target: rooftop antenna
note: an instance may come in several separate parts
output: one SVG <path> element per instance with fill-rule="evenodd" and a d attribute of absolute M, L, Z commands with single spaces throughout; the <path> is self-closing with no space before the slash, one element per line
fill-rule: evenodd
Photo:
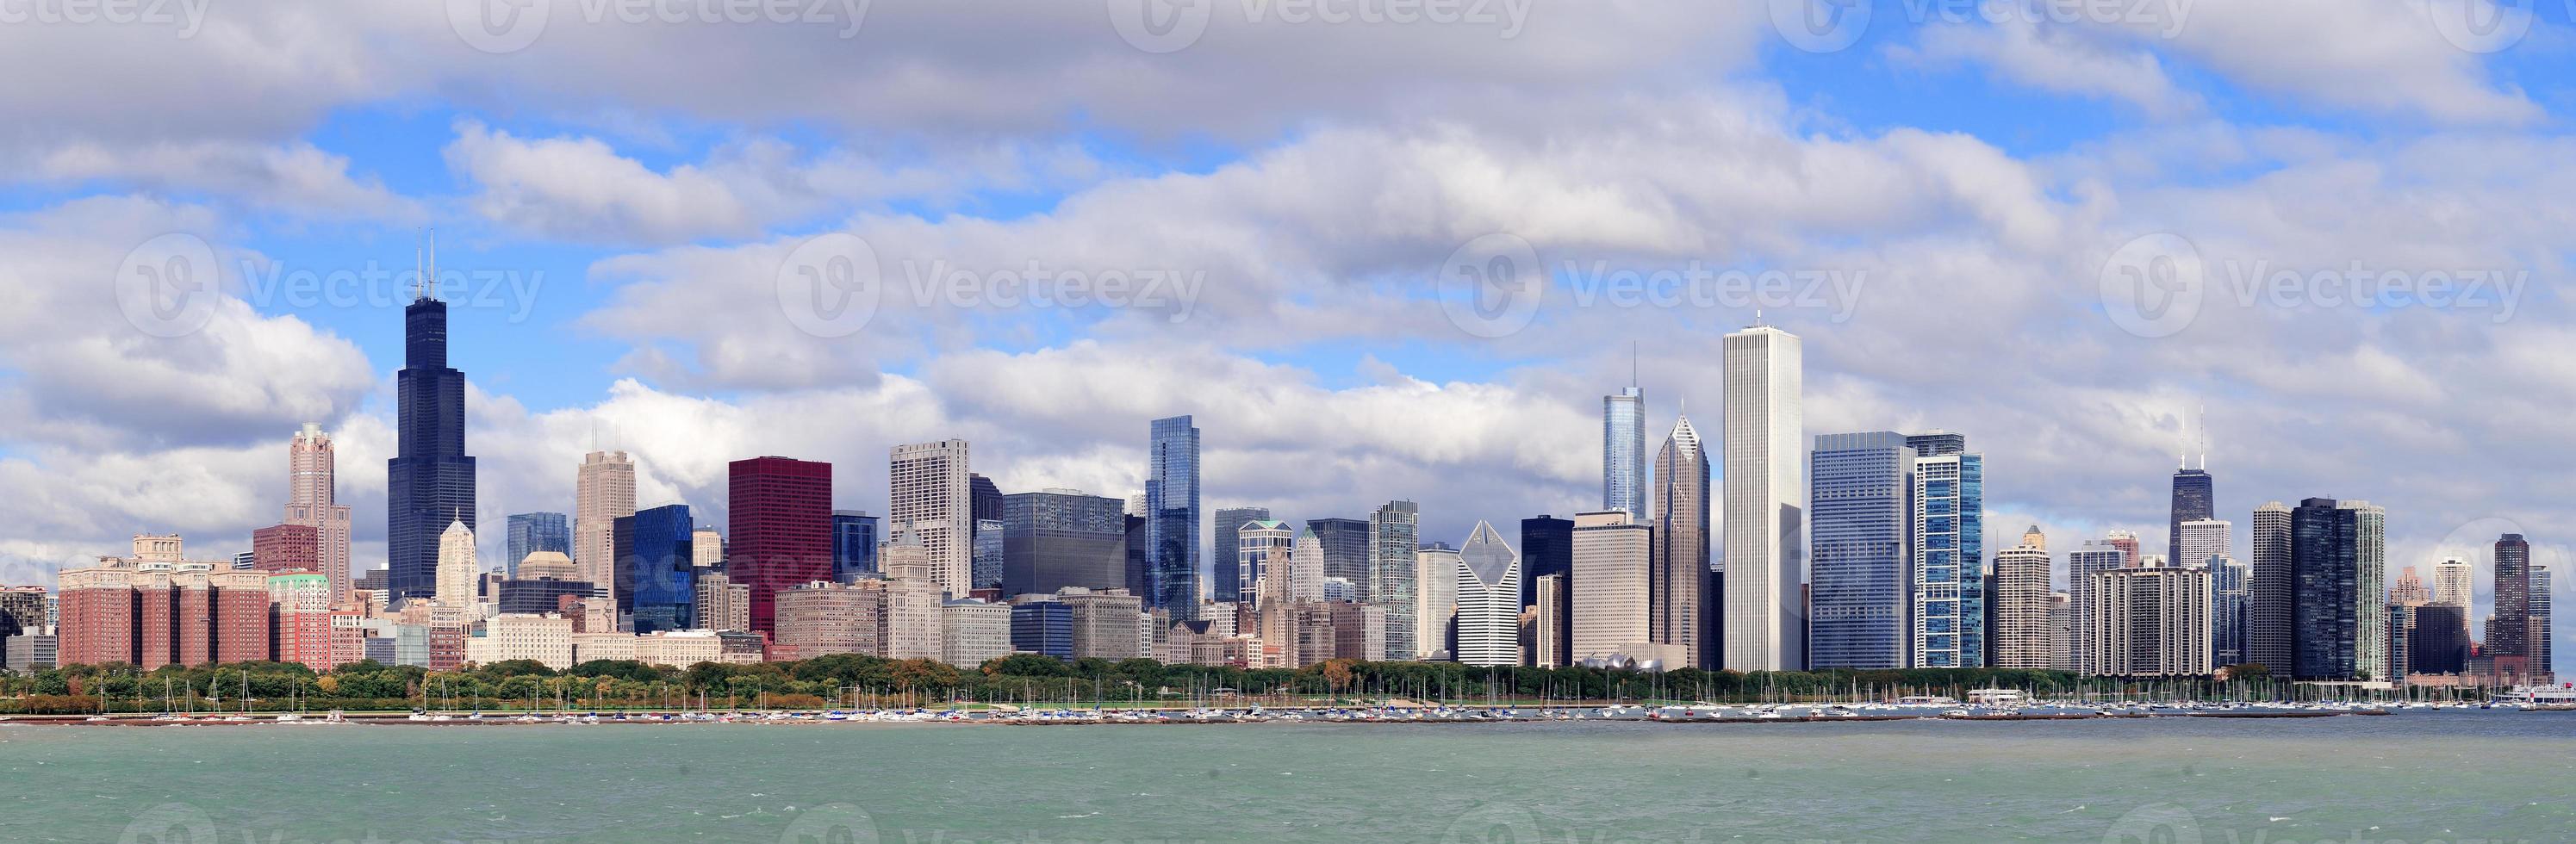
<path fill-rule="evenodd" d="M 2188 420 L 2184 420 L 2184 427 L 2178 430 L 2178 446 L 2177 450 L 2178 458 L 2178 470 L 2187 470 L 2190 466 L 2189 458 L 2190 424 Z"/>
<path fill-rule="evenodd" d="M 1638 386 L 1638 342 L 1632 339 L 1632 370 L 1631 387 Z"/>
<path fill-rule="evenodd" d="M 2205 399 L 2200 405 L 2198 426 L 2200 435 L 2201 469 L 2206 470 L 2208 453 L 2207 444 L 2206 411 Z"/>
<path fill-rule="evenodd" d="M 422 241 L 421 237 L 416 234 L 415 241 L 415 299 L 425 298 L 424 285 L 426 274 Z"/>
<path fill-rule="evenodd" d="M 436 289 L 435 248 L 435 229 L 431 228 L 428 232 L 427 273 L 423 280 L 426 290 L 423 298 L 434 297 Z"/>

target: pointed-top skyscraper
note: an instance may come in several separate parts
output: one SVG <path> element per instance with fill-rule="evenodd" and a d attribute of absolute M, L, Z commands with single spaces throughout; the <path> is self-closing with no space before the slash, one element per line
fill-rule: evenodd
<path fill-rule="evenodd" d="M 437 298 L 433 240 L 419 273 L 416 299 L 405 308 L 405 367 L 397 373 L 398 429 L 397 455 L 388 461 L 388 587 L 392 597 L 431 597 L 435 593 L 439 536 L 451 521 L 477 531 L 475 458 L 466 455 L 464 415 L 465 379 L 460 371 L 448 365 L 447 306 Z"/>
<path fill-rule="evenodd" d="M 1708 579 L 1710 466 L 1702 442 L 1686 416 L 1680 416 L 1658 455 L 1654 488 L 1655 519 L 1652 540 L 1650 610 L 1651 637 L 1655 643 L 1674 646 L 1686 662 L 1681 667 L 1709 667 L 1721 658 L 1704 638 Z"/>

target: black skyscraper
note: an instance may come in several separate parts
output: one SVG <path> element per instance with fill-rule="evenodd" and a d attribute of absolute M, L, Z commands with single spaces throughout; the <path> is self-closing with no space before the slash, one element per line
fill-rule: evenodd
<path fill-rule="evenodd" d="M 2360 540 L 2356 512 L 2339 507 L 2334 499 L 2311 498 L 2302 501 L 2292 514 L 2293 637 L 2295 677 L 2300 680 L 2340 681 L 2358 678 L 2372 667 L 2360 663 L 2358 651 L 2359 603 L 2382 600 L 2378 597 L 2360 594 Z"/>
<path fill-rule="evenodd" d="M 393 598 L 434 595 L 439 535 L 453 519 L 471 529 L 477 528 L 475 459 L 465 453 L 464 408 L 465 380 L 461 372 L 447 365 L 447 305 L 431 296 L 435 289 L 426 287 L 405 310 L 406 366 L 397 373 L 398 423 L 398 452 L 388 463 L 388 587 Z"/>
<path fill-rule="evenodd" d="M 2167 560 L 2169 565 L 2182 566 L 2188 563 L 2206 562 L 2199 560 L 2185 560 L 2180 549 L 2180 525 L 2185 522 L 2215 519 L 2213 478 L 2207 473 L 2206 430 L 2205 419 L 2202 424 L 2202 452 L 2198 468 L 2190 466 L 2187 454 L 2172 479 Z"/>
<path fill-rule="evenodd" d="M 1557 610 L 1559 618 L 1570 618 L 1572 585 L 1571 580 L 1572 520 L 1544 515 L 1521 519 L 1520 534 L 1523 572 L 1521 606 L 1530 607 L 1536 605 L 1536 585 L 1540 577 L 1553 574 L 1564 578 L 1559 594 L 1561 600 Z M 1561 623 L 1555 631 L 1559 637 L 1555 652 L 1572 658 L 1571 623 Z"/>

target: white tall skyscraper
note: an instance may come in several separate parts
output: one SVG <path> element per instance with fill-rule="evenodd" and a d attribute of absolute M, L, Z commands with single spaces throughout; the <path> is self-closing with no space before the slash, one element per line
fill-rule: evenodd
<path fill-rule="evenodd" d="M 593 451 L 585 456 L 577 475 L 573 552 L 577 578 L 591 583 L 613 602 L 616 596 L 613 535 L 614 521 L 618 518 L 633 515 L 636 509 L 634 463 L 627 453 L 620 451 Z"/>
<path fill-rule="evenodd" d="M 1803 573 L 1805 565 L 1805 505 L 1808 498 L 1802 404 L 1802 343 L 1796 336 L 1771 326 L 1756 326 L 1723 337 L 1722 527 L 1724 555 L 1723 668 L 1741 671 L 1804 669 Z"/>
<path fill-rule="evenodd" d="M 2210 519 L 2180 522 L 2178 529 L 2177 543 L 2181 556 L 2171 561 L 2174 566 L 2185 568 L 2206 568 L 2211 557 L 2231 555 L 2232 521 Z"/>
<path fill-rule="evenodd" d="M 1519 636 L 1521 566 L 1517 553 L 1489 523 L 1480 522 L 1458 552 L 1457 583 L 1457 662 L 1479 666 L 1518 665 L 1521 658 Z"/>
<path fill-rule="evenodd" d="M 1571 568 L 1571 660 L 1601 657 L 1634 649 L 1653 640 L 1652 596 L 1655 578 L 1652 570 L 1654 530 L 1622 509 L 1575 514 Z"/>
<path fill-rule="evenodd" d="M 464 607 L 476 602 L 476 580 L 479 573 L 474 533 L 459 520 L 451 522 L 439 538 L 434 601 L 452 607 Z"/>
<path fill-rule="evenodd" d="M 290 494 L 283 523 L 315 527 L 317 544 L 316 561 L 328 578 L 328 605 L 338 605 L 348 600 L 348 592 L 353 583 L 351 544 L 351 507 L 336 504 L 336 459 L 331 437 L 321 431 L 319 423 L 305 423 L 290 446 Z"/>
<path fill-rule="evenodd" d="M 969 444 L 962 439 L 892 447 L 889 458 L 890 498 L 885 530 L 891 535 L 906 531 L 914 533 L 930 553 L 931 579 L 951 596 L 963 596 L 972 590 L 973 517 L 972 512 Z"/>
<path fill-rule="evenodd" d="M 1459 551 L 1443 546 L 1421 548 L 1417 553 L 1417 610 L 1419 629 L 1416 639 L 1418 660 L 1454 660 L 1451 648 L 1457 613 L 1458 593 Z"/>
<path fill-rule="evenodd" d="M 2472 605 L 2473 591 L 2473 565 L 2468 558 L 2457 556 L 2445 556 L 2434 566 L 2434 602 L 2458 606 L 2465 609 Z"/>
<path fill-rule="evenodd" d="M 1995 594 L 1988 599 L 1994 602 L 1996 627 L 1989 633 L 1996 656 L 1993 665 L 2000 668 L 2046 670 L 2055 662 L 2056 639 L 2050 628 L 2053 607 L 2051 560 L 2043 535 L 2035 525 L 2025 532 L 2020 544 L 1995 554 Z"/>

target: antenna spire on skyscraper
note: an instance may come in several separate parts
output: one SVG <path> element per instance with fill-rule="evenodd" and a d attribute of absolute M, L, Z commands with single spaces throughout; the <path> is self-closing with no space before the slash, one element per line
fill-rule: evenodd
<path fill-rule="evenodd" d="M 2206 405 L 2205 400 L 2200 404 L 2198 425 L 2200 437 L 2200 468 L 2205 471 L 2207 466 L 2207 455 L 2208 457 L 2206 418 Z"/>

